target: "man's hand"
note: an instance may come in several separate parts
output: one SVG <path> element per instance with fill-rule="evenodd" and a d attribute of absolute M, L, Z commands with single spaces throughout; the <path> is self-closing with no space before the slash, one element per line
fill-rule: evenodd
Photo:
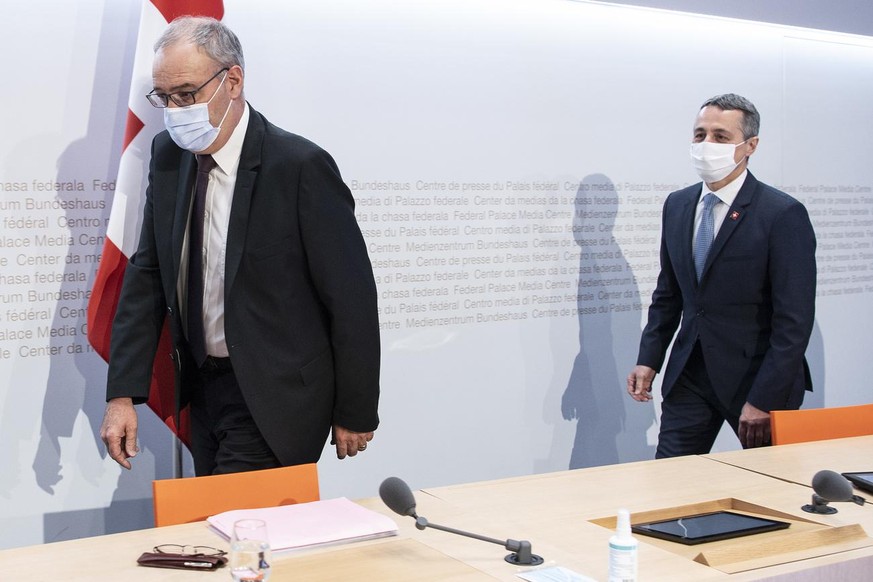
<path fill-rule="evenodd" d="M 738 434 L 741 445 L 745 448 L 752 448 L 769 445 L 771 441 L 770 428 L 770 415 L 747 402 L 742 409 L 739 421 L 739 427 Z"/>
<path fill-rule="evenodd" d="M 332 428 L 332 444 L 335 444 L 338 459 L 343 459 L 347 456 L 353 457 L 367 449 L 368 442 L 372 440 L 374 436 L 373 432 L 360 433 L 351 431 L 338 425 L 334 424 Z"/>
<path fill-rule="evenodd" d="M 651 390 L 656 371 L 648 366 L 636 365 L 627 378 L 627 391 L 632 398 L 640 402 L 646 402 L 652 400 Z"/>
<path fill-rule="evenodd" d="M 128 459 L 135 456 L 139 450 L 137 443 L 137 414 L 131 398 L 113 398 L 107 404 L 100 432 L 102 439 L 106 446 L 109 456 L 126 469 L 131 470 L 131 464 Z"/>

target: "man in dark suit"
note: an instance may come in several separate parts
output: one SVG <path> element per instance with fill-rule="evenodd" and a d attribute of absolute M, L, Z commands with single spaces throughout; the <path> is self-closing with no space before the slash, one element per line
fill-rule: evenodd
<path fill-rule="evenodd" d="M 746 168 L 758 144 L 759 115 L 753 104 L 741 96 L 726 93 L 704 102 L 694 123 L 691 159 L 703 182 L 670 194 L 664 204 L 660 259 L 661 269 L 641 340 L 637 364 L 627 378 L 627 391 L 639 402 L 650 401 L 653 378 L 661 368 L 671 340 L 678 329 L 662 384 L 663 403 L 657 458 L 708 453 L 725 419 L 731 425 L 745 449 L 770 444 L 769 411 L 776 409 L 796 409 L 801 405 L 804 391 L 812 388 L 804 354 L 813 327 L 816 277 L 815 236 L 805 207 L 794 198 L 758 181 Z"/>
<path fill-rule="evenodd" d="M 243 92 L 244 64 L 240 42 L 230 29 L 214 19 L 185 17 L 171 23 L 155 47 L 151 104 L 164 109 L 166 130 L 154 139 L 140 242 L 127 267 L 112 334 L 107 391 L 107 407 L 101 431 L 110 456 L 127 469 L 136 453 L 137 416 L 134 406 L 148 398 L 152 366 L 165 316 L 169 317 L 175 353 L 156 356 L 174 358 L 180 401 L 191 405 L 191 451 L 198 476 L 317 462 L 331 430 L 339 459 L 365 450 L 378 424 L 380 348 L 376 286 L 363 238 L 354 216 L 354 201 L 332 158 L 315 144 L 275 127 L 246 103 Z"/>

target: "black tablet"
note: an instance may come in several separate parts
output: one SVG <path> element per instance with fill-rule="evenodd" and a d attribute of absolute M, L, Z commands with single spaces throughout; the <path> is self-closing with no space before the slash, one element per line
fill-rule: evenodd
<path fill-rule="evenodd" d="M 873 493 L 873 472 L 846 472 L 841 474 L 855 485 L 855 486 L 868 492 Z"/>
<path fill-rule="evenodd" d="M 672 519 L 633 525 L 632 532 L 689 545 L 697 544 L 782 529 L 788 528 L 790 523 L 760 517 L 752 516 L 726 511 L 720 511 L 711 513 L 694 515 Z"/>

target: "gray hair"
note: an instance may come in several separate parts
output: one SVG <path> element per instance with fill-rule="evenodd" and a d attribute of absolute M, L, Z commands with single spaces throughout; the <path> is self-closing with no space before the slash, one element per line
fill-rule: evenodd
<path fill-rule="evenodd" d="M 748 99 L 736 94 L 730 93 L 715 96 L 709 99 L 701 105 L 701 109 L 710 106 L 717 107 L 722 110 L 740 110 L 743 114 L 742 130 L 744 138 L 747 140 L 758 135 L 760 124 L 760 116 L 756 108 Z"/>
<path fill-rule="evenodd" d="M 223 67 L 229 68 L 237 64 L 244 70 L 244 60 L 242 48 L 239 39 L 227 26 L 214 18 L 197 16 L 183 16 L 173 20 L 165 30 L 154 46 L 154 53 L 166 47 L 181 42 L 193 44 L 201 49 L 213 60 Z"/>

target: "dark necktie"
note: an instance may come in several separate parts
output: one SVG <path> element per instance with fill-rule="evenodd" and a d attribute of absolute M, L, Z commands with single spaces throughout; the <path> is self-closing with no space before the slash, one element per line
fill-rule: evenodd
<path fill-rule="evenodd" d="M 197 155 L 198 169 L 189 232 L 189 260 L 187 294 L 187 322 L 188 338 L 191 351 L 197 365 L 201 367 L 207 358 L 203 321 L 204 267 L 203 258 L 205 251 L 204 230 L 205 204 L 209 173 L 217 164 L 210 155 Z"/>
<path fill-rule="evenodd" d="M 704 206 L 702 212 L 694 249 L 693 256 L 698 281 L 700 280 L 706 261 L 708 253 L 714 238 L 714 221 L 713 210 L 715 205 L 719 200 L 714 193 L 708 193 L 703 198 Z"/>

